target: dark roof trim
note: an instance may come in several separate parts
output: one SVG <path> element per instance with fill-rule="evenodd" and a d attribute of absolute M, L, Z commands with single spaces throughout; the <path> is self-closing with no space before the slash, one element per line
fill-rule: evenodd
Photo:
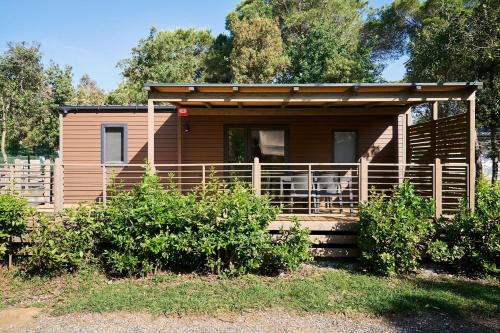
<path fill-rule="evenodd" d="M 483 83 L 478 81 L 473 81 L 471 82 L 448 82 L 438 83 L 434 82 L 420 83 L 410 83 L 406 82 L 396 83 L 325 83 L 315 83 L 299 84 L 295 83 L 279 84 L 253 84 L 231 83 L 162 83 L 148 82 L 143 85 L 147 89 L 151 87 L 173 86 L 184 87 L 258 87 L 334 87 L 400 87 L 423 86 L 474 86 L 480 89 L 483 87 Z"/>
<path fill-rule="evenodd" d="M 147 112 L 147 105 L 63 105 L 59 107 L 59 112 L 63 113 L 74 112 L 134 112 L 132 111 L 141 112 Z M 161 106 L 155 105 L 155 112 L 175 112 L 176 108 L 172 106 Z"/>

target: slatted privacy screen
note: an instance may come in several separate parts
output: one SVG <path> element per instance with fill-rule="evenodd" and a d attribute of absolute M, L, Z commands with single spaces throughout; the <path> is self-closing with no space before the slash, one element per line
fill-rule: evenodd
<path fill-rule="evenodd" d="M 392 164 L 386 164 L 370 163 L 368 166 L 368 184 L 370 192 L 370 197 L 378 193 L 382 193 L 387 196 L 392 195 L 394 188 L 405 180 L 408 180 L 414 187 L 417 193 L 424 197 L 431 198 L 433 197 L 433 164 L 408 164 L 404 165 Z"/>
<path fill-rule="evenodd" d="M 460 200 L 467 200 L 467 196 L 468 166 L 465 164 L 450 164 L 442 166 L 442 207 L 444 215 L 453 215 L 457 213 L 459 209 L 459 204 Z"/>
<path fill-rule="evenodd" d="M 16 160 L 14 164 L 0 164 L 0 193 L 13 190 L 18 194 L 27 199 L 30 205 L 35 206 L 52 203 L 53 197 L 52 189 L 53 179 L 53 166 L 49 160 L 42 162 L 39 160 Z"/>
<path fill-rule="evenodd" d="M 271 202 L 282 207 L 284 213 L 303 214 L 328 214 L 351 215 L 357 214 L 357 208 L 359 200 L 359 164 L 355 163 L 351 164 L 344 163 L 328 164 L 315 164 L 297 163 L 279 164 L 263 163 L 261 169 L 261 192 L 270 196 Z"/>
<path fill-rule="evenodd" d="M 442 163 L 467 163 L 468 141 L 468 125 L 466 112 L 461 114 L 430 121 L 425 123 L 412 125 L 408 127 L 408 154 L 409 162 L 414 163 L 432 163 L 436 157 L 440 158 Z"/>

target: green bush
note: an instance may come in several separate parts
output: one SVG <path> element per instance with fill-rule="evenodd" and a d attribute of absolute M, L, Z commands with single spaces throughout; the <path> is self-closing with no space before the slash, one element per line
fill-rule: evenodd
<path fill-rule="evenodd" d="M 29 233 L 31 244 L 25 251 L 31 255 L 28 261 L 28 269 L 32 272 L 55 274 L 78 269 L 89 264 L 98 263 L 111 275 L 143 275 L 159 270 L 196 270 L 228 275 L 244 274 L 250 272 L 274 272 L 281 269 L 293 269 L 309 259 L 309 249 L 310 243 L 307 230 L 301 229 L 297 220 L 289 230 L 281 230 L 274 240 L 266 228 L 279 212 L 279 207 L 272 206 L 268 197 L 256 195 L 251 188 L 237 181 L 230 186 L 211 177 L 205 186 L 194 189 L 184 196 L 171 181 L 167 189 L 162 185 L 159 176 L 148 167 L 139 184 L 128 191 L 113 186 L 109 191 L 109 198 L 106 205 L 96 204 L 65 211 L 60 220 L 55 222 L 41 216 L 37 226 Z"/>
<path fill-rule="evenodd" d="M 432 200 L 423 198 L 415 193 L 413 186 L 406 181 L 399 186 L 395 188 L 392 196 L 388 198 L 384 197 L 383 193 L 373 193 L 369 203 L 360 206 L 360 226 L 358 244 L 361 251 L 361 259 L 366 268 L 375 273 L 386 275 L 405 272 L 417 268 L 426 244 L 427 240 L 433 233 L 433 221 L 434 205 Z"/>
<path fill-rule="evenodd" d="M 183 195 L 172 186 L 168 191 L 164 189 L 154 171 L 148 168 L 138 185 L 129 191 L 118 191 L 111 196 L 104 211 L 103 218 L 104 223 L 103 234 L 104 247 L 102 261 L 111 274 L 132 275 L 145 274 L 158 269 L 170 269 L 183 262 L 193 264 L 192 260 L 187 259 L 193 251 L 193 234 L 190 208 L 194 206 L 193 196 Z"/>
<path fill-rule="evenodd" d="M 166 189 L 161 185 L 159 177 L 149 168 L 138 186 L 129 191 L 118 192 L 108 201 L 103 218 L 104 224 L 103 233 L 104 247 L 102 261 L 111 273 L 122 275 L 137 275 L 146 274 L 159 269 L 181 269 L 208 271 L 219 274 L 232 275 L 268 270 L 264 265 L 272 266 L 277 269 L 292 269 L 308 258 L 309 240 L 297 225 L 288 231 L 283 233 L 278 241 L 274 242 L 267 229 L 268 225 L 279 214 L 279 208 L 271 205 L 268 197 L 255 195 L 252 189 L 242 183 L 237 182 L 230 186 L 211 177 L 205 186 L 197 188 L 185 195 L 181 194 L 173 184 Z M 290 241 L 285 245 L 285 240 Z"/>
<path fill-rule="evenodd" d="M 459 213 L 450 221 L 441 218 L 437 224 L 436 238 L 430 243 L 428 251 L 434 261 L 444 263 L 459 272 L 472 276 L 476 276 L 493 273 L 498 274 L 500 269 L 496 266 L 500 259 L 500 180 L 491 185 L 486 179 L 479 179 L 476 190 L 476 208 L 474 214 L 467 208 L 466 201 L 462 201 Z"/>
<path fill-rule="evenodd" d="M 19 197 L 13 192 L 7 192 L 0 195 L 0 258 L 7 253 L 9 244 L 12 237 L 20 236 L 25 233 L 28 221 L 33 212 L 28 206 L 27 200 Z"/>
<path fill-rule="evenodd" d="M 193 193 L 198 199 L 193 209 L 196 234 L 196 248 L 206 266 L 214 273 L 221 274 L 241 274 L 261 269 L 265 258 L 272 245 L 272 238 L 267 229 L 270 222 L 276 218 L 279 212 L 279 208 L 271 205 L 268 197 L 255 195 L 252 189 L 242 183 L 237 182 L 230 186 L 212 179 L 204 188 Z"/>
<path fill-rule="evenodd" d="M 301 227 L 299 220 L 294 216 L 292 226 L 288 229 L 281 228 L 272 246 L 268 257 L 264 264 L 265 271 L 272 273 L 281 270 L 293 270 L 298 268 L 302 263 L 311 261 L 312 257 L 309 252 L 311 247 L 311 241 L 309 237 L 309 230 Z"/>
<path fill-rule="evenodd" d="M 28 234 L 30 245 L 24 250 L 29 256 L 27 263 L 27 269 L 32 273 L 52 275 L 75 270 L 88 265 L 96 263 L 97 253 L 102 227 L 102 209 L 100 205 L 96 204 L 91 206 L 81 206 L 75 209 L 67 209 L 62 215 L 60 221 L 49 220 L 45 215 L 40 214 L 35 225 Z"/>

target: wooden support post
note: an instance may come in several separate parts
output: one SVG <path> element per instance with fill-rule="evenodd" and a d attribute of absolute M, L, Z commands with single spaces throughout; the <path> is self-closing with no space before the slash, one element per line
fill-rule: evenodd
<path fill-rule="evenodd" d="M 53 191 L 54 210 L 56 213 L 62 210 L 64 205 L 64 197 L 63 186 L 64 182 L 63 167 L 62 162 L 60 158 L 56 158 L 54 162 Z"/>
<path fill-rule="evenodd" d="M 64 117 L 62 113 L 59 113 L 59 156 L 61 159 L 62 162 L 63 160 L 63 137 L 64 139 L 63 131 Z"/>
<path fill-rule="evenodd" d="M 178 163 L 177 170 L 178 188 L 182 193 L 182 165 L 181 167 L 182 161 L 182 119 L 183 118 L 178 115 L 177 114 L 176 133 L 177 131 L 176 138 L 177 144 L 176 148 L 177 154 L 177 165 Z"/>
<path fill-rule="evenodd" d="M 405 150 L 405 163 L 411 163 L 411 154 L 409 140 L 409 136 L 408 127 L 411 126 L 411 121 L 412 123 L 411 116 L 412 118 L 411 111 L 411 107 L 407 110 L 406 114 L 406 118 L 405 137 L 405 141 L 406 145 Z"/>
<path fill-rule="evenodd" d="M 432 102 L 431 105 L 431 114 L 432 118 L 431 122 L 432 126 L 431 133 L 431 151 L 432 157 L 430 158 L 436 158 L 438 153 L 437 146 L 437 121 L 439 116 L 438 111 L 438 106 L 439 108 L 438 102 Z"/>
<path fill-rule="evenodd" d="M 442 166 L 440 158 L 435 158 L 433 172 L 433 196 L 435 203 L 435 217 L 439 219 L 442 215 Z"/>
<path fill-rule="evenodd" d="M 366 203 L 368 200 L 369 195 L 368 188 L 368 165 L 366 157 L 361 157 L 360 159 L 359 172 L 359 202 L 362 203 Z"/>
<path fill-rule="evenodd" d="M 254 157 L 254 159 L 252 171 L 252 183 L 254 191 L 257 195 L 261 195 L 261 166 L 258 157 Z"/>
<path fill-rule="evenodd" d="M 471 211 L 474 211 L 475 205 L 475 190 L 476 168 L 476 159 L 475 155 L 476 143 L 476 137 L 475 114 L 475 100 L 476 102 L 475 91 L 468 100 L 468 123 L 469 127 L 468 134 L 469 132 L 468 143 L 468 173 L 469 171 L 468 180 L 468 206 Z"/>
<path fill-rule="evenodd" d="M 432 102 L 431 105 L 432 120 L 434 120 L 434 121 L 438 119 L 438 106 L 439 108 L 438 102 Z"/>
<path fill-rule="evenodd" d="M 154 107 L 154 103 L 152 100 L 148 99 L 148 109 L 147 126 L 148 132 L 147 130 L 148 136 L 148 161 L 151 167 L 154 168 L 155 162 L 155 142 L 154 144 L 155 138 L 155 122 Z"/>
<path fill-rule="evenodd" d="M 403 182 L 405 174 L 406 155 L 407 145 L 406 131 L 407 123 L 407 112 L 398 115 L 398 136 L 399 140 L 398 149 L 398 183 L 400 184 Z"/>
<path fill-rule="evenodd" d="M 102 164 L 102 194 L 103 204 L 106 205 L 107 201 L 107 173 L 105 164 Z"/>
<path fill-rule="evenodd" d="M 308 189 L 308 214 L 311 214 L 312 209 L 311 211 L 312 187 L 312 177 L 311 164 L 308 164 L 308 183 L 307 181 Z"/>

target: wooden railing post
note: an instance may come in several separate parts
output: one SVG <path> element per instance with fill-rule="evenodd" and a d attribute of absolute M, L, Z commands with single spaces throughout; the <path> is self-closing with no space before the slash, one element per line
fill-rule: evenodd
<path fill-rule="evenodd" d="M 43 178 L 44 190 L 43 199 L 44 203 L 50 203 L 50 186 L 51 182 L 50 171 L 50 159 L 49 161 L 48 159 L 44 161 L 43 168 Z"/>
<path fill-rule="evenodd" d="M 367 203 L 369 194 L 368 191 L 368 165 L 366 157 L 361 157 L 360 159 L 359 172 L 359 182 L 358 180 L 359 186 L 359 190 L 358 194 L 359 198 L 359 202 L 363 203 Z"/>
<path fill-rule="evenodd" d="M 261 195 L 261 167 L 258 156 L 254 158 L 254 159 L 252 171 L 252 183 L 254 191 L 257 195 Z"/>
<path fill-rule="evenodd" d="M 9 187 L 11 191 L 15 190 L 15 167 L 13 163 L 9 168 L 10 169 L 9 176 Z"/>
<path fill-rule="evenodd" d="M 106 205 L 107 201 L 107 176 L 106 165 L 104 164 L 102 164 L 102 194 L 103 204 Z"/>
<path fill-rule="evenodd" d="M 440 158 L 435 158 L 434 166 L 433 171 L 433 196 L 435 203 L 435 217 L 439 219 L 442 215 L 442 166 Z"/>
<path fill-rule="evenodd" d="M 53 190 L 54 202 L 54 211 L 57 213 L 63 209 L 64 201 L 63 186 L 64 188 L 64 175 L 62 161 L 60 158 L 56 158 L 54 162 Z"/>
<path fill-rule="evenodd" d="M 311 164 L 308 164 L 308 178 L 307 182 L 308 190 L 308 214 L 311 214 L 312 209 L 311 211 L 312 187 L 312 179 Z"/>
<path fill-rule="evenodd" d="M 206 166 L 204 163 L 202 166 L 202 187 L 205 188 L 206 182 Z"/>
<path fill-rule="evenodd" d="M 18 183 L 23 183 L 23 180 L 19 181 L 22 176 L 23 176 L 22 171 L 22 161 L 19 159 L 15 159 L 14 162 L 13 182 L 14 186 L 14 190 L 21 190 L 21 185 Z"/>

